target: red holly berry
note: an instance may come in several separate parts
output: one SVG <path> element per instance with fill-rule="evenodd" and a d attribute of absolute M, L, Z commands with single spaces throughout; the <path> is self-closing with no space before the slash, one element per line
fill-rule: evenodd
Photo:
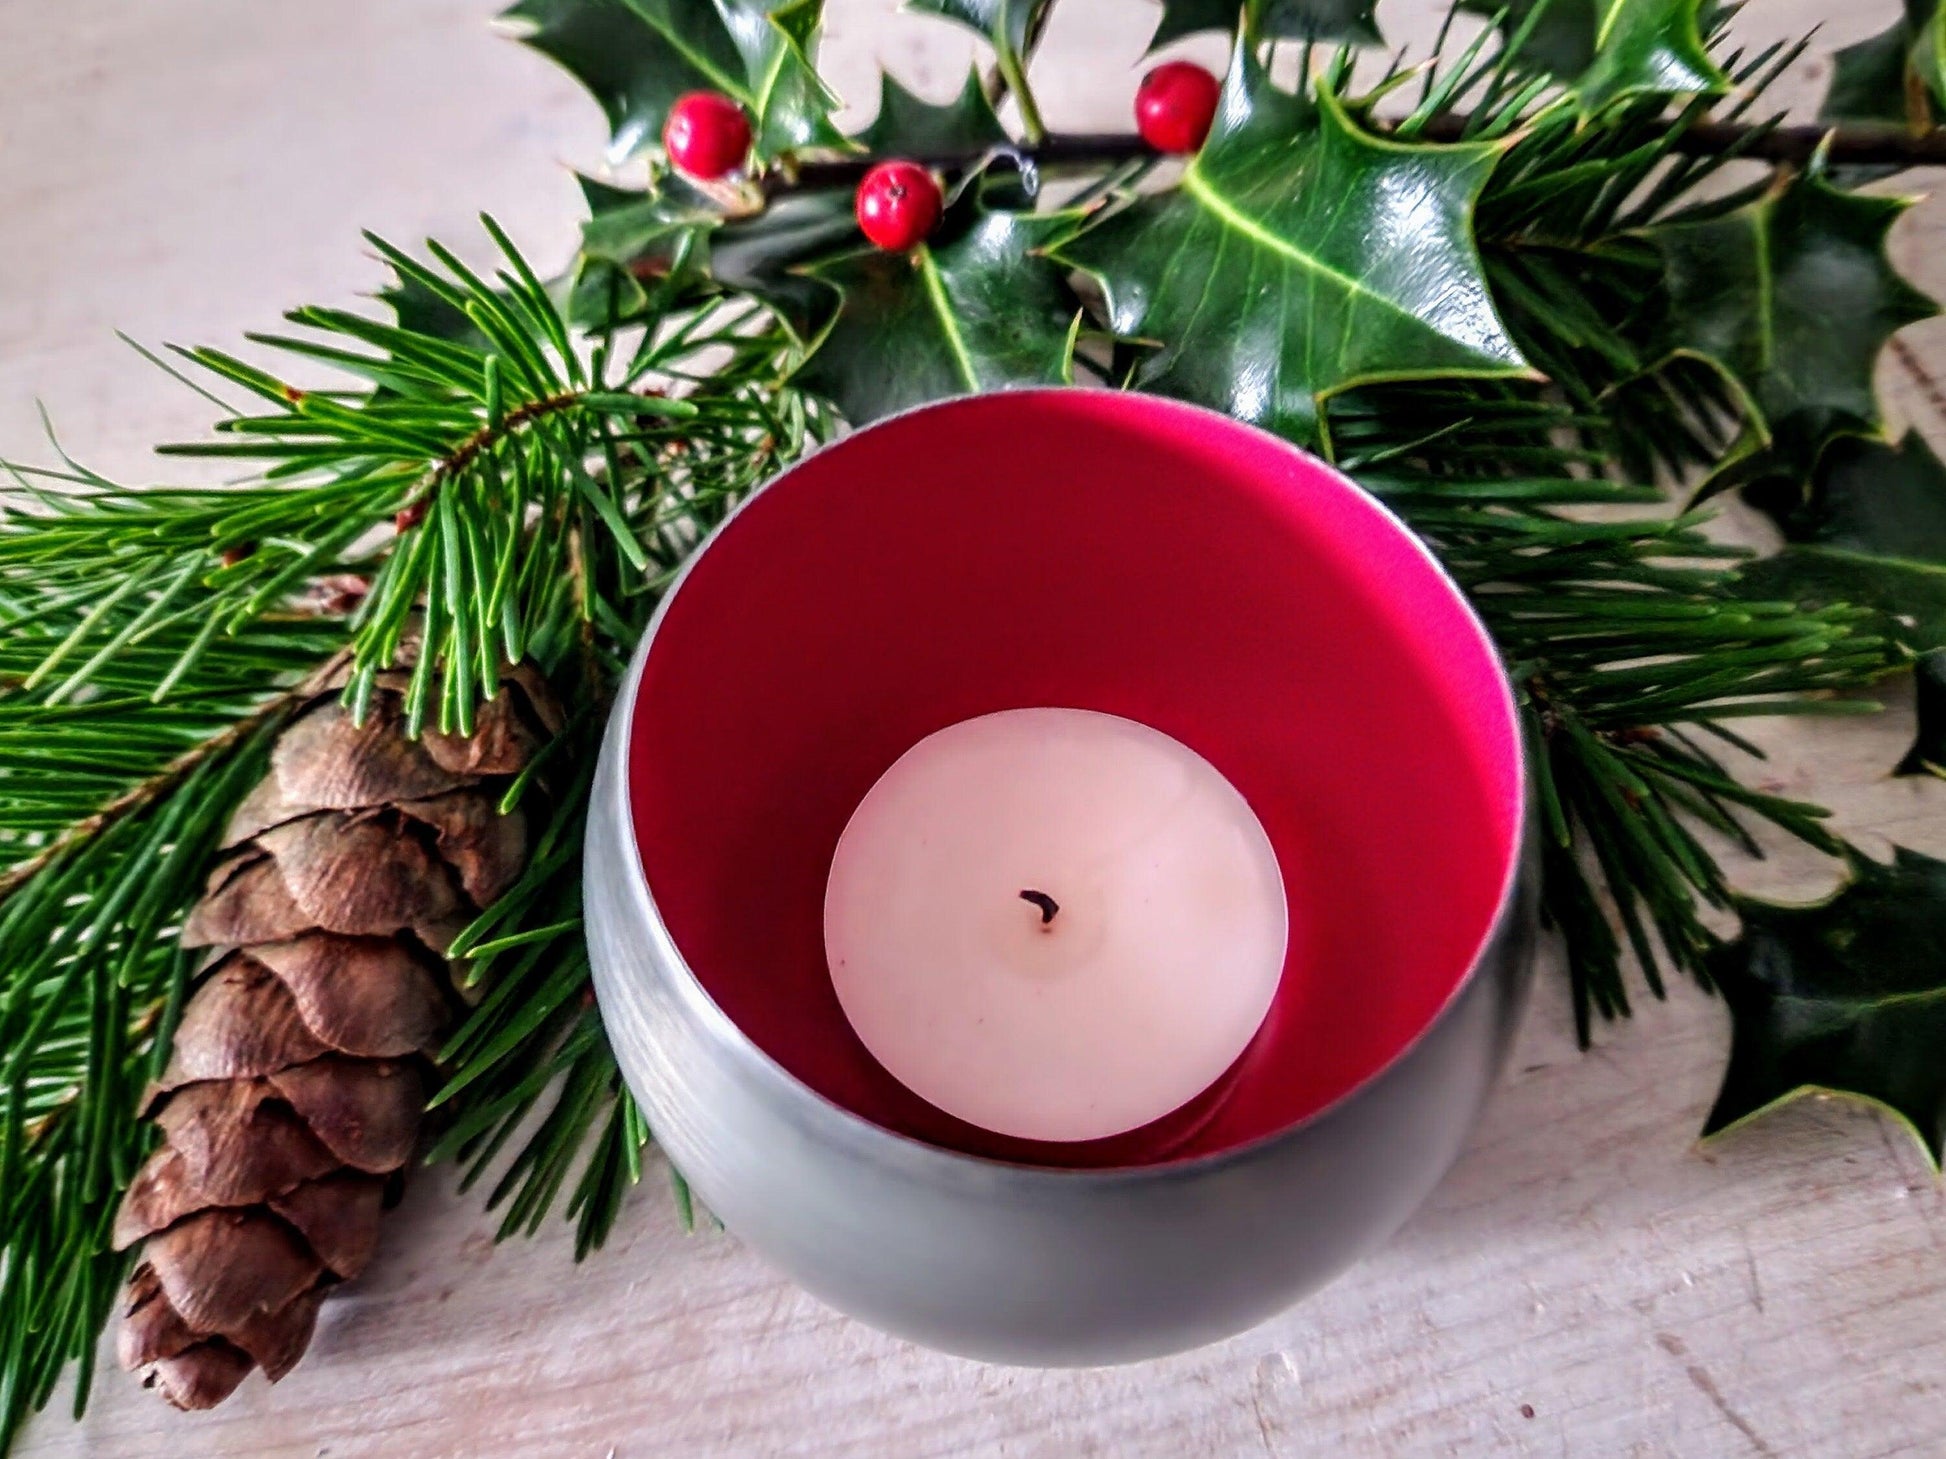
<path fill-rule="evenodd" d="M 924 167 L 910 161 L 887 161 L 872 167 L 860 183 L 855 196 L 855 212 L 861 229 L 872 243 L 887 251 L 903 251 L 922 243 L 937 225 L 942 212 L 942 195 L 938 183 Z"/>
<path fill-rule="evenodd" d="M 1189 62 L 1180 61 L 1163 64 L 1145 75 L 1134 98 L 1137 127 L 1142 138 L 1158 151 L 1183 154 L 1196 152 L 1207 138 L 1218 104 L 1221 88 L 1218 78 L 1202 67 Z"/>
<path fill-rule="evenodd" d="M 744 111 L 730 98 L 718 92 L 700 91 L 683 94 L 671 108 L 663 132 L 663 143 L 670 160 L 685 173 L 709 181 L 725 176 L 742 164 L 750 149 L 752 138 L 750 123 Z"/>

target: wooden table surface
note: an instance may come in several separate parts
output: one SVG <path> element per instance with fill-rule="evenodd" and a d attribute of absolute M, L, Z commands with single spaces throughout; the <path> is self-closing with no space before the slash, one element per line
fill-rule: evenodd
<path fill-rule="evenodd" d="M 534 1241 L 495 1247 L 489 1221 L 441 1175 L 418 1179 L 370 1272 L 328 1305 L 308 1360 L 274 1390 L 256 1376 L 214 1415 L 178 1416 L 108 1367 L 81 1426 L 56 1410 L 30 1430 L 22 1454 L 126 1459 L 727 1455 L 1520 1455 L 1868 1456 L 1946 1454 L 1946 1196 L 1921 1154 L 1889 1119 L 1838 1102 L 1806 1101 L 1707 1148 L 1695 1141 L 1727 1047 L 1724 1010 L 1688 988 L 1576 1052 L 1558 962 L 1550 959 L 1508 1079 L 1455 1171 L 1395 1242 L 1306 1305 L 1232 1342 L 1166 1362 L 1100 1371 L 1036 1372 L 950 1360 L 886 1338 L 820 1307 L 723 1234 L 683 1235 L 657 1177 L 634 1198 L 609 1249 L 577 1269 L 565 1225 Z M 296 303 L 347 300 L 381 279 L 356 230 L 471 241 L 476 211 L 492 210 L 540 260 L 566 259 L 578 210 L 564 162 L 599 162 L 598 114 L 566 79 L 485 28 L 493 0 L 349 0 L 302 5 L 243 0 L 0 0 L 0 452 L 35 452 L 39 396 L 73 450 L 104 470 L 153 479 L 150 443 L 198 433 L 204 406 L 144 365 L 110 335 L 228 344 Z M 1909 703 L 1873 720 L 1767 727 L 1766 780 L 1825 799 L 1868 849 L 1893 838 L 1946 855 L 1946 784 L 1885 776 L 1911 734 Z M 1153 8 L 1144 0 L 1066 0 L 1037 73 L 1055 127 L 1121 127 Z M 936 97 L 955 88 L 971 50 L 961 33 L 874 0 L 833 0 L 829 70 L 843 94 L 873 106 L 877 60 Z M 1946 370 L 1946 325 L 1912 329 L 1884 368 L 1900 416 L 1946 439 L 1946 403 L 1925 362 Z M 1744 28 L 1774 36 L 1822 22 L 1833 45 L 1880 28 L 1897 1 L 1774 0 Z M 1921 207 L 1896 237 L 1901 259 L 1946 293 L 1946 209 Z M 1744 885 L 1786 898 L 1816 895 L 1830 876 L 1813 858 L 1786 855 L 1740 873 Z M 1425 41 L 1431 4 L 1381 7 L 1390 35 Z M 1823 64 L 1807 67 L 1794 98 L 1815 94 Z"/>

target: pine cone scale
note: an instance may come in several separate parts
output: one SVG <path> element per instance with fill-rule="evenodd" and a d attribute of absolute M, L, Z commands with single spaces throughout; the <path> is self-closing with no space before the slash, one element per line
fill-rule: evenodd
<path fill-rule="evenodd" d="M 451 1014 L 451 1001 L 438 976 L 397 939 L 355 938 L 315 932 L 288 942 L 255 946 L 247 956 L 277 976 L 289 992 L 307 1033 L 327 1050 L 360 1057 L 393 1058 L 435 1051 Z"/>
<path fill-rule="evenodd" d="M 319 1180 L 304 1182 L 288 1192 L 267 1200 L 269 1207 L 298 1231 L 325 1266 L 336 1277 L 346 1281 L 362 1273 L 375 1251 L 386 1183 L 381 1177 L 341 1172 Z"/>
<path fill-rule="evenodd" d="M 166 1090 L 201 1081 L 256 1078 L 327 1053 L 329 1046 L 311 1031 L 288 987 L 258 960 L 238 952 L 218 962 L 183 1011 L 169 1065 L 158 1085 Z"/>
<path fill-rule="evenodd" d="M 143 1253 L 158 1278 L 163 1294 L 188 1328 L 200 1335 L 234 1336 L 234 1329 L 262 1313 L 278 1310 L 315 1283 L 323 1270 L 321 1264 L 286 1223 L 271 1215 L 250 1210 L 217 1209 L 199 1212 L 147 1241 Z"/>
<path fill-rule="evenodd" d="M 342 1165 L 370 1174 L 387 1174 L 402 1167 L 412 1154 L 423 1113 L 425 1090 L 416 1068 L 401 1061 L 352 1060 L 339 1056 L 330 1056 L 271 1076 L 267 1082 L 292 1106 L 297 1116 Z"/>

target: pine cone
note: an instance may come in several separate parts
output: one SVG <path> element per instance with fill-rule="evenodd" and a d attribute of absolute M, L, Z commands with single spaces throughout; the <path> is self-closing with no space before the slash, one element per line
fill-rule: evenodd
<path fill-rule="evenodd" d="M 236 811 L 203 898 L 185 922 L 183 944 L 212 949 L 201 980 L 183 1011 L 168 1067 L 145 1101 L 164 1138 L 128 1189 L 113 1231 L 117 1249 L 143 1244 L 126 1292 L 119 1358 L 180 1409 L 211 1408 L 258 1366 L 275 1383 L 303 1356 L 326 1292 L 362 1271 L 374 1251 L 381 1208 L 416 1144 L 433 1055 L 460 1005 L 444 952 L 457 932 L 515 881 L 527 857 L 524 820 L 496 811 L 506 778 L 524 767 L 561 718 L 543 680 L 524 665 L 509 671 L 469 737 L 405 734 L 404 673 L 383 673 L 362 726 L 337 702 L 342 675 L 303 707 L 272 749 L 270 773 Z"/>

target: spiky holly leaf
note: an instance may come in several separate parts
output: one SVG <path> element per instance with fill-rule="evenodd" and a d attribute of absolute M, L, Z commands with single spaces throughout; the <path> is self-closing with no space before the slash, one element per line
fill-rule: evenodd
<path fill-rule="evenodd" d="M 1915 689 L 1917 729 L 1914 743 L 1894 771 L 1899 775 L 1931 774 L 1946 780 L 1946 648 L 1922 655 L 1915 665 Z"/>
<path fill-rule="evenodd" d="M 418 278 L 394 273 L 377 294 L 378 299 L 393 312 L 396 323 L 402 329 L 411 333 L 478 346 L 485 344 L 485 338 L 474 321 L 448 299 L 435 292 Z"/>
<path fill-rule="evenodd" d="M 1849 883 L 1823 903 L 1789 907 L 1739 898 L 1743 935 L 1712 953 L 1707 964 L 1733 1015 L 1733 1052 L 1704 1134 L 1714 1134 L 1805 1092 L 1831 1092 L 1855 1096 L 1885 1107 L 1909 1126 L 1937 1164 L 1946 1140 L 1946 933 L 1946 863 L 1902 847 L 1888 867 L 1854 856 Z"/>
<path fill-rule="evenodd" d="M 1496 144 L 1407 145 L 1363 131 L 1329 90 L 1321 88 L 1317 105 L 1274 88 L 1246 46 L 1236 53 L 1211 135 L 1175 190 L 1133 200 L 1059 245 L 1059 256 L 1100 279 L 1115 330 L 1158 344 L 1135 373 L 1141 387 L 1199 402 L 1305 442 L 1320 438 L 1320 401 L 1352 385 L 1388 379 L 1515 376 L 1528 370 L 1495 311 L 1471 230 L 1472 208 L 1500 149 Z"/>
<path fill-rule="evenodd" d="M 1895 270 L 1885 253 L 1886 234 L 1910 200 L 1841 192 L 1816 175 L 1785 177 L 1738 207 L 1659 225 L 1648 234 L 1663 256 L 1669 307 L 1665 343 L 1670 353 L 1686 354 L 1714 364 L 1744 397 L 1755 425 L 1775 445 L 1786 466 L 1808 467 L 1825 441 L 1842 432 L 1877 433 L 1882 419 L 1873 376 L 1879 352 L 1897 329 L 1936 313 L 1938 308 Z"/>
<path fill-rule="evenodd" d="M 710 270 L 719 283 L 762 299 L 804 340 L 812 339 L 830 320 L 839 298 L 835 289 L 799 266 L 857 239 L 853 190 L 847 187 L 799 190 L 773 199 L 762 212 L 725 222 L 710 239 Z"/>
<path fill-rule="evenodd" d="M 1327 40 L 1376 45 L 1382 40 L 1374 15 L 1376 0 L 1246 0 L 1250 33 L 1260 39 Z M 1235 32 L 1246 13 L 1245 0 L 1162 0 L 1162 16 L 1148 48 L 1152 51 L 1190 35 L 1214 31 Z"/>
<path fill-rule="evenodd" d="M 1885 31 L 1834 52 L 1832 78 L 1819 111 L 1821 119 L 1904 123 L 1907 115 L 1906 73 L 1913 37 L 1904 19 Z"/>
<path fill-rule="evenodd" d="M 1923 86 L 1941 106 L 1946 106 L 1946 13 L 1936 0 L 1907 0 L 1904 13 L 1890 28 L 1834 53 L 1832 78 L 1819 112 L 1823 119 L 1923 124 L 1927 121 Z"/>
<path fill-rule="evenodd" d="M 590 215 L 582 230 L 582 252 L 623 265 L 642 275 L 663 272 L 673 266 L 685 241 L 698 230 L 709 230 L 723 221 L 718 204 L 673 176 L 663 178 L 649 191 L 624 190 L 584 176 L 577 178 Z"/>
<path fill-rule="evenodd" d="M 1778 554 L 1752 564 L 1739 575 L 1739 592 L 1757 598 L 1793 598 L 1813 606 L 1849 602 L 1875 607 L 1892 616 L 1908 646 L 1921 651 L 1946 645 L 1946 468 L 1915 432 L 1895 447 L 1881 441 L 1844 437 L 1824 452 L 1808 492 L 1781 481 L 1767 483 L 1749 493 L 1751 500 L 1775 518 L 1790 544 Z"/>
<path fill-rule="evenodd" d="M 1572 85 L 1585 115 L 1623 98 L 1713 93 L 1727 89 L 1729 82 L 1709 55 L 1700 20 L 1703 0 L 1459 0 L 1461 9 L 1495 19 L 1506 44 L 1520 44 L 1512 60 L 1514 67 L 1548 74 Z"/>
<path fill-rule="evenodd" d="M 1936 105 L 1946 106 L 1946 11 L 1935 4 L 1924 25 L 1919 29 L 1911 51 L 1911 64 L 1914 72 L 1925 85 Z"/>
<path fill-rule="evenodd" d="M 839 103 L 818 77 L 813 56 L 823 0 L 791 0 L 773 9 L 756 0 L 519 0 L 500 17 L 524 29 L 523 40 L 567 69 L 600 103 L 611 127 L 610 156 L 618 161 L 657 147 L 669 109 L 682 93 L 700 89 L 720 91 L 742 104 L 754 118 L 755 146 L 762 155 L 815 146 L 843 147 L 845 141 L 829 118 Z"/>
<path fill-rule="evenodd" d="M 584 178 L 582 187 L 593 215 L 585 225 L 574 293 L 577 325 L 594 328 L 610 317 L 626 323 L 649 303 L 648 287 L 708 280 L 766 301 L 804 339 L 827 323 L 836 301 L 835 291 L 800 271 L 797 265 L 856 239 L 851 189 L 827 188 L 787 191 L 753 214 L 725 216 L 711 200 L 673 176 L 663 178 L 648 192 L 625 191 Z"/>
<path fill-rule="evenodd" d="M 1704 0 L 1596 0 L 1599 7 L 1592 64 L 1573 81 L 1582 111 L 1589 114 L 1623 98 L 1646 95 L 1665 96 L 1727 91 L 1729 82 L 1707 51 L 1698 17 Z"/>
<path fill-rule="evenodd" d="M 1460 0 L 1459 9 L 1496 20 L 1504 39 L 1510 42 L 1525 31 L 1516 60 L 1516 64 L 1564 79 L 1578 77 L 1590 67 L 1595 57 L 1595 40 L 1600 18 L 1596 0 Z"/>
<path fill-rule="evenodd" d="M 824 0 L 791 0 L 767 9 L 761 0 L 716 0 L 726 26 L 744 60 L 756 119 L 754 147 L 763 155 L 817 148 L 844 148 L 850 145 L 831 118 L 842 103 L 819 76 L 816 60 Z"/>
<path fill-rule="evenodd" d="M 1035 18 L 1052 0 L 911 0 L 906 9 L 955 21 L 973 30 L 998 48 L 1003 45 L 1015 54 L 1019 54 Z"/>
<path fill-rule="evenodd" d="M 930 400 L 1014 386 L 1071 382 L 1074 340 L 1080 312 L 1062 273 L 1040 250 L 1052 233 L 1073 221 L 1064 215 L 987 210 L 969 196 L 954 208 L 932 241 L 904 254 L 861 250 L 811 266 L 807 272 L 839 289 L 842 300 L 835 318 L 798 374 L 797 383 L 832 400 L 851 423 L 860 424 Z"/>
<path fill-rule="evenodd" d="M 619 189 L 585 176 L 577 178 L 591 216 L 583 225 L 581 251 L 574 270 L 569 315 L 578 328 L 596 329 L 638 318 L 650 303 L 649 287 L 696 277 L 706 261 L 704 242 L 721 217 L 715 205 L 679 185 L 677 178 L 665 179 L 656 190 L 645 192 Z"/>
<path fill-rule="evenodd" d="M 911 93 L 888 73 L 881 74 L 881 95 L 877 117 L 857 139 L 869 152 L 926 156 L 942 156 L 975 152 L 1010 140 L 986 95 L 977 69 L 971 69 L 957 98 L 937 106 Z"/>

